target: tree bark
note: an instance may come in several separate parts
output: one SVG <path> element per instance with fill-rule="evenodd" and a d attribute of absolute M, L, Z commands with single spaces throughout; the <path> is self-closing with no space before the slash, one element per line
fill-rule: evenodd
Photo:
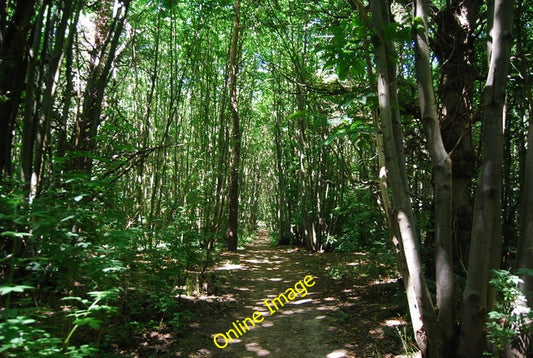
<path fill-rule="evenodd" d="M 471 126 L 476 119 L 472 109 L 475 77 L 475 37 L 474 33 L 479 16 L 481 1 L 477 0 L 452 0 L 435 16 L 435 33 L 431 46 L 440 64 L 439 70 L 441 74 L 438 89 L 441 104 L 439 116 L 442 120 L 441 131 L 445 147 L 449 154 L 452 161 L 452 173 L 453 237 L 457 244 L 454 251 L 456 270 L 456 274 L 465 275 L 462 263 L 467 261 L 472 224 L 473 204 L 473 198 L 471 194 L 471 184 L 476 171 L 476 155 L 472 138 Z"/>
<path fill-rule="evenodd" d="M 416 0 L 415 9 L 415 62 L 422 121 L 433 168 L 435 219 L 435 234 L 436 302 L 439 309 L 438 317 L 443 336 L 443 348 L 450 351 L 442 353 L 448 357 L 454 347 L 453 341 L 455 334 L 454 296 L 454 278 L 452 252 L 452 164 L 449 156 L 445 148 L 441 134 L 436 102 L 434 93 L 428 42 L 427 5 L 426 0 Z"/>
<path fill-rule="evenodd" d="M 461 332 L 459 346 L 459 357 L 477 357 L 482 355 L 485 345 L 484 327 L 488 306 L 488 283 L 490 269 L 494 268 L 494 257 L 499 256 L 498 248 L 501 241 L 501 200 L 503 145 L 503 133 L 502 126 L 503 112 L 512 38 L 513 0 L 495 0 L 494 5 L 493 25 L 490 34 L 492 38 L 492 46 L 489 71 L 484 89 L 482 102 L 483 116 L 483 124 L 482 137 L 485 143 L 483 161 L 477 187 L 474 210 L 474 216 L 466 286 L 463 295 L 463 310 L 461 320 Z"/>
<path fill-rule="evenodd" d="M 229 103 L 232 121 L 232 131 L 230 139 L 230 173 L 229 196 L 229 212 L 227 238 L 228 246 L 228 250 L 233 251 L 237 250 L 238 237 L 239 184 L 240 150 L 241 144 L 240 121 L 238 107 L 238 93 L 237 89 L 238 69 L 238 47 L 240 27 L 240 8 L 241 4 L 240 0 L 236 0 L 234 8 L 234 18 L 230 52 L 229 80 L 230 98 Z"/>

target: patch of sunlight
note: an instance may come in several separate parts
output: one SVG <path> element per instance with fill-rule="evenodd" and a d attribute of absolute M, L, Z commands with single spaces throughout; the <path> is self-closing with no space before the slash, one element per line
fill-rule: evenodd
<path fill-rule="evenodd" d="M 396 358 L 420 358 L 422 357 L 420 352 L 417 352 L 412 354 L 406 355 L 400 355 L 394 357 Z"/>
<path fill-rule="evenodd" d="M 338 307 L 334 306 L 321 306 L 317 308 L 316 309 L 316 310 L 323 311 L 337 311 L 338 309 Z"/>
<path fill-rule="evenodd" d="M 238 300 L 231 294 L 224 294 L 226 295 L 214 296 L 192 296 L 182 295 L 181 297 L 184 299 L 192 301 L 200 300 L 212 303 L 215 302 L 235 302 Z"/>
<path fill-rule="evenodd" d="M 333 297 L 328 297 L 323 299 L 325 301 L 333 301 L 337 300 Z"/>
<path fill-rule="evenodd" d="M 264 312 L 268 312 L 268 309 L 266 309 L 264 304 L 260 305 L 252 306 L 250 305 L 244 307 L 247 309 L 251 309 L 249 310 Z"/>
<path fill-rule="evenodd" d="M 222 266 L 218 267 L 217 266 L 216 270 L 229 270 L 242 269 L 243 267 L 243 265 L 238 264 L 234 264 L 227 262 Z"/>
<path fill-rule="evenodd" d="M 246 349 L 249 351 L 253 352 L 258 356 L 266 356 L 270 355 L 270 351 L 267 350 L 263 348 L 257 343 L 250 343 L 246 344 Z"/>
<path fill-rule="evenodd" d="M 303 299 L 301 300 L 289 302 L 289 304 L 299 305 L 302 304 L 308 303 L 314 301 L 311 299 Z"/>
<path fill-rule="evenodd" d="M 271 321 L 264 321 L 261 326 L 264 327 L 273 327 L 274 325 L 275 324 Z"/>
<path fill-rule="evenodd" d="M 299 309 L 293 310 L 290 309 L 282 311 L 282 314 L 285 315 L 291 315 L 300 313 L 304 313 L 306 311 L 303 309 Z"/>
<path fill-rule="evenodd" d="M 263 264 L 263 263 L 267 264 L 271 264 L 272 262 L 268 259 L 259 260 L 257 259 L 246 259 L 242 261 L 244 261 L 248 263 L 257 264 Z"/>
<path fill-rule="evenodd" d="M 394 327 L 404 325 L 406 324 L 406 322 L 402 320 L 396 319 L 388 319 L 388 320 L 381 324 L 390 327 Z"/>
<path fill-rule="evenodd" d="M 345 350 L 341 349 L 342 350 L 336 350 L 330 353 L 325 357 L 327 358 L 342 358 L 347 357 L 347 353 L 349 353 Z"/>
<path fill-rule="evenodd" d="M 391 279 L 377 280 L 376 280 L 370 283 L 370 285 L 381 285 L 385 284 L 396 283 L 398 282 L 398 278 L 389 278 Z"/>
<path fill-rule="evenodd" d="M 347 266 L 358 266 L 362 263 L 358 262 L 350 262 L 345 264 Z"/>
<path fill-rule="evenodd" d="M 281 278 L 270 278 L 267 280 L 272 281 L 283 281 L 283 279 Z"/>

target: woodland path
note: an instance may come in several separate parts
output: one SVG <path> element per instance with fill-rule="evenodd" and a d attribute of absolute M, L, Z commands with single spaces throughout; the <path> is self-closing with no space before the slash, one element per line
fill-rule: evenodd
<path fill-rule="evenodd" d="M 237 253 L 223 253 L 218 264 L 214 267 L 215 279 L 218 283 L 217 296 L 207 296 L 185 301 L 184 306 L 195 314 L 181 334 L 155 334 L 144 344 L 151 352 L 139 355 L 149 357 L 223 357 L 234 358 L 257 357 L 287 358 L 320 357 L 332 358 L 351 357 L 387 357 L 392 352 L 401 352 L 401 342 L 396 329 L 404 327 L 405 323 L 398 315 L 398 299 L 391 300 L 392 295 L 400 295 L 398 283 L 373 282 L 367 277 L 344 277 L 343 272 L 355 272 L 357 266 L 361 265 L 362 254 L 331 253 L 319 254 L 288 246 L 273 247 L 269 244 L 267 236 L 263 234 Z M 298 297 L 271 315 L 263 302 L 266 298 L 273 299 L 307 275 L 313 275 L 315 284 L 304 298 Z M 265 319 L 223 349 L 216 347 L 213 341 L 214 334 L 224 333 L 233 327 L 232 322 L 252 316 L 254 311 L 261 311 Z M 159 344 L 157 351 L 152 350 Z"/>

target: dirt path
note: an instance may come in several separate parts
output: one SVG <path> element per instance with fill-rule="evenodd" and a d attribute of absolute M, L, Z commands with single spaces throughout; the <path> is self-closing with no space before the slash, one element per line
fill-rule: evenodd
<path fill-rule="evenodd" d="M 371 285 L 368 278 L 343 278 L 342 269 L 361 265 L 361 254 L 315 254 L 291 247 L 270 247 L 267 236 L 260 236 L 255 242 L 236 253 L 223 253 L 219 264 L 215 269 L 215 279 L 218 283 L 217 295 L 187 301 L 183 304 L 195 314 L 185 331 L 170 340 L 158 354 L 145 356 L 170 357 L 266 357 L 279 358 L 325 357 L 329 358 L 390 356 L 384 353 L 402 350 L 396 326 L 401 327 L 405 322 L 398 318 L 397 307 L 391 306 L 391 296 L 398 292 L 398 284 Z M 313 276 L 315 283 L 304 297 L 300 295 L 272 314 L 263 302 L 278 296 L 309 275 Z M 229 341 L 225 348 L 218 348 L 213 341 L 214 336 L 235 328 L 232 323 L 252 316 L 258 310 L 262 315 L 256 314 L 258 323 L 248 331 L 242 328 L 240 338 Z M 219 345 L 226 345 L 222 335 L 218 335 Z"/>

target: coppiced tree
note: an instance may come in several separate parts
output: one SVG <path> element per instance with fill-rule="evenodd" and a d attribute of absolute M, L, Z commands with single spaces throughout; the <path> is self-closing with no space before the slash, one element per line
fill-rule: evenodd
<path fill-rule="evenodd" d="M 451 237 L 452 207 L 450 192 L 452 187 L 451 162 L 440 132 L 430 64 L 427 16 L 427 4 L 421 1 L 416 3 L 413 24 L 415 36 L 416 70 L 421 108 L 421 115 L 433 168 L 436 246 L 435 251 L 437 296 L 439 312 L 439 319 L 426 286 L 419 257 L 420 250 L 409 195 L 410 187 L 405 169 L 402 131 L 398 108 L 395 55 L 394 44 L 382 32 L 389 27 L 390 10 L 388 2 L 375 2 L 371 4 L 373 23 L 377 31 L 375 46 L 378 81 L 379 105 L 385 158 L 392 195 L 392 205 L 388 210 L 392 234 L 398 236 L 399 258 L 399 267 L 405 283 L 411 309 L 411 317 L 417 343 L 424 356 L 481 356 L 485 346 L 484 326 L 486 314 L 493 304 L 494 296 L 489 288 L 489 271 L 500 267 L 501 251 L 501 208 L 500 199 L 503 144 L 503 130 L 501 125 L 503 120 L 506 83 L 512 42 L 513 2 L 494 2 L 494 11 L 489 12 L 490 33 L 492 40 L 489 47 L 489 69 L 481 102 L 483 117 L 482 141 L 491 145 L 484 145 L 483 160 L 477 187 L 467 280 L 463 296 L 460 343 L 455 353 L 451 345 L 455 338 L 455 322 L 460 320 L 454 316 L 453 287 L 453 273 Z"/>
<path fill-rule="evenodd" d="M 393 43 L 385 37 L 384 30 L 390 26 L 390 17 L 388 1 L 374 1 L 372 5 L 372 22 L 377 32 L 374 45 L 376 54 L 376 67 L 378 78 L 379 113 L 381 128 L 383 132 L 383 146 L 387 177 L 392 193 L 392 203 L 389 219 L 392 232 L 399 236 L 394 238 L 398 252 L 399 266 L 405 285 L 416 342 L 424 355 L 440 357 L 442 348 L 442 339 L 435 309 L 425 281 L 420 258 L 419 241 L 409 195 L 409 184 L 406 172 L 405 157 L 403 146 L 403 137 L 397 93 L 396 66 L 392 59 L 395 57 Z M 431 118 L 426 112 L 426 120 Z"/>

